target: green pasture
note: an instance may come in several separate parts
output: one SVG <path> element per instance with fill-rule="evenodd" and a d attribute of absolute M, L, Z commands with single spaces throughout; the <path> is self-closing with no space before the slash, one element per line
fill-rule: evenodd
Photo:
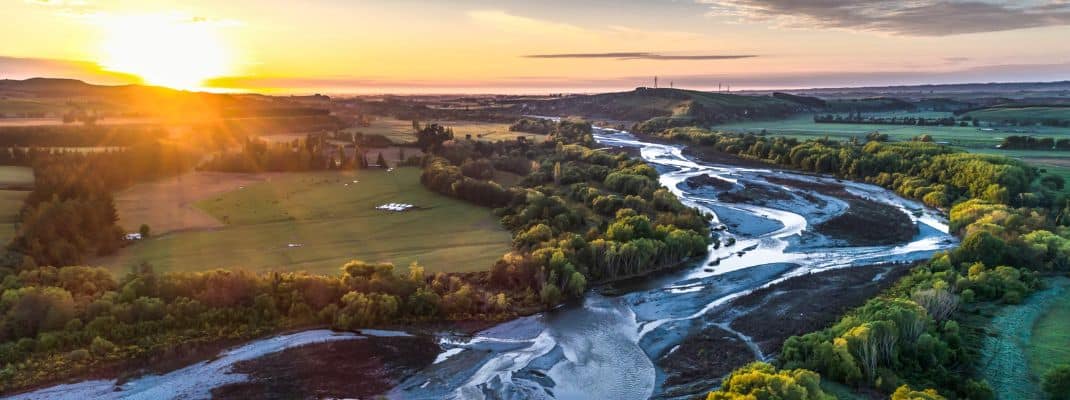
<path fill-rule="evenodd" d="M 413 168 L 400 168 L 392 171 L 320 172 L 287 174 L 198 202 L 196 206 L 224 223 L 224 228 L 178 232 L 144 240 L 122 250 L 119 255 L 97 261 L 120 273 L 130 266 L 145 261 L 162 271 L 244 267 L 253 270 L 306 270 L 310 272 L 333 274 L 348 260 L 390 261 L 402 268 L 416 260 L 430 272 L 487 270 L 502 255 L 511 249 L 511 237 L 488 209 L 433 193 L 419 183 L 420 170 Z M 375 207 L 387 203 L 406 203 L 415 205 L 418 209 L 402 212 L 380 211 Z"/>

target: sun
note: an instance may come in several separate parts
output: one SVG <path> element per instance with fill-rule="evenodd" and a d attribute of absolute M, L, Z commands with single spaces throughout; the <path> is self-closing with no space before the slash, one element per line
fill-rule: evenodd
<path fill-rule="evenodd" d="M 200 89 L 206 79 L 221 76 L 230 72 L 231 60 L 216 27 L 211 23 L 194 19 L 165 16 L 123 16 L 109 20 L 105 26 L 105 38 L 101 46 L 101 65 L 108 70 L 137 75 L 149 84 L 182 89 Z"/>

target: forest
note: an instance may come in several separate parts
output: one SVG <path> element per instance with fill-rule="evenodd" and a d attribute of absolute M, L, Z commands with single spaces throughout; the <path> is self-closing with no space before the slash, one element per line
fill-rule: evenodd
<path fill-rule="evenodd" d="M 786 392 L 807 394 L 797 398 L 820 399 L 826 395 L 814 383 L 812 371 L 824 378 L 851 386 L 884 392 L 895 398 L 952 398 L 991 399 L 996 397 L 985 381 L 972 378 L 983 330 L 963 322 L 981 305 L 1017 304 L 1043 284 L 1039 277 L 1070 271 L 1070 226 L 1063 178 L 1041 174 L 1034 168 L 1009 158 L 965 153 L 927 142 L 838 142 L 826 140 L 802 140 L 713 132 L 698 128 L 675 128 L 661 132 L 658 137 L 686 142 L 699 150 L 706 149 L 786 167 L 874 183 L 935 207 L 949 210 L 951 232 L 963 239 L 954 251 L 938 254 L 903 278 L 892 289 L 852 311 L 826 329 L 787 339 L 774 365 L 752 364 L 726 377 L 722 389 L 709 395 L 710 400 L 744 398 L 775 386 Z"/>

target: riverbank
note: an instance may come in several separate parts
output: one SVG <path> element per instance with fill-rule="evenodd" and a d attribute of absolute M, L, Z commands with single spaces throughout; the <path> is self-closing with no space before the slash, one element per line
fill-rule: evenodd
<path fill-rule="evenodd" d="M 401 380 L 432 363 L 442 349 L 430 337 L 422 336 L 368 336 L 359 340 L 334 341 L 291 348 L 257 358 L 238 362 L 231 369 L 232 373 L 243 374 L 248 377 L 246 381 L 222 386 L 211 390 L 213 399 L 253 399 L 342 398 L 366 398 L 384 393 L 398 384 Z"/>
<path fill-rule="evenodd" d="M 666 376 L 661 397 L 670 398 L 698 395 L 719 385 L 721 378 L 737 368 L 751 361 L 773 358 L 787 338 L 824 328 L 851 309 L 861 305 L 898 281 L 912 266 L 907 264 L 882 264 L 829 270 L 797 276 L 769 286 L 757 289 L 723 304 L 707 314 L 700 329 L 688 336 L 678 345 L 659 357 L 657 361 Z"/>

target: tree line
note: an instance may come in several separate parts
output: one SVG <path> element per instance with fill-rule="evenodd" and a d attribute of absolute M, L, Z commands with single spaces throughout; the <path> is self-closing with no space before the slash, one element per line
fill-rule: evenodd
<path fill-rule="evenodd" d="M 179 346 L 228 339 L 248 339 L 288 329 L 326 325 L 341 330 L 445 320 L 497 320 L 512 317 L 526 305 L 540 304 L 532 291 L 493 290 L 486 283 L 485 273 L 455 274 L 429 274 L 417 263 L 400 272 L 392 264 L 352 261 L 342 266 L 338 275 L 331 276 L 292 272 L 253 273 L 243 270 L 156 273 L 148 264 L 139 266 L 117 279 L 105 268 L 77 266 L 0 269 L 0 392 L 92 371 L 102 364 L 148 358 L 156 354 L 173 353 Z"/>
<path fill-rule="evenodd" d="M 969 123 L 965 121 L 957 121 L 952 117 L 929 118 L 919 117 L 890 117 L 868 116 L 861 114 L 852 113 L 847 115 L 834 114 L 814 115 L 813 120 L 816 123 L 836 123 L 859 124 L 899 125 L 922 126 L 969 126 Z"/>
<path fill-rule="evenodd" d="M 998 147 L 1001 149 L 1031 150 L 1060 150 L 1065 151 L 1070 150 L 1070 139 L 1039 138 L 1031 136 L 1017 136 L 1013 135 L 1005 137 Z"/>
<path fill-rule="evenodd" d="M 56 152 L 30 151 L 26 153 L 34 171 L 35 183 L 20 212 L 15 237 L 7 246 L 8 253 L 0 265 L 8 267 L 31 267 L 37 265 L 74 265 L 82 263 L 87 255 L 112 255 L 121 245 L 122 231 L 117 224 L 118 218 L 111 193 L 136 183 L 175 175 L 191 170 L 197 158 L 182 147 L 151 142 L 119 150 L 104 152 Z"/>

